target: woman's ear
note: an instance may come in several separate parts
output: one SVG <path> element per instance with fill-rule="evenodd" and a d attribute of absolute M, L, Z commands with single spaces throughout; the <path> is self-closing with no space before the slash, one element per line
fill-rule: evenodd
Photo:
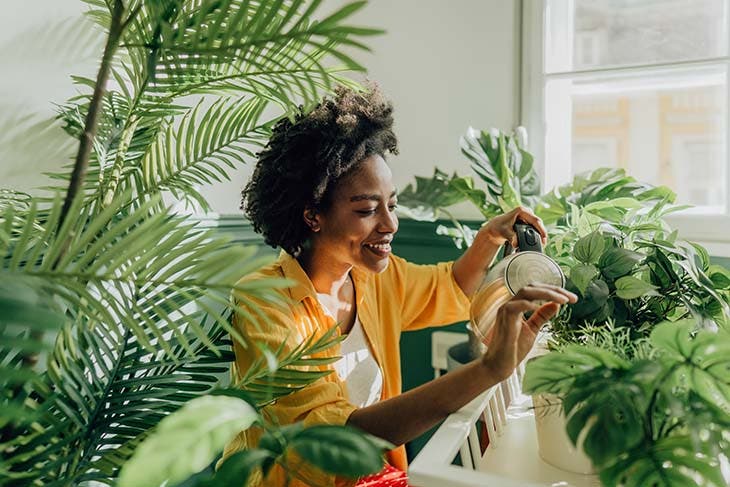
<path fill-rule="evenodd" d="M 303 214 L 303 218 L 308 227 L 314 232 L 319 232 L 320 230 L 319 214 L 313 209 L 308 207 L 304 210 Z"/>

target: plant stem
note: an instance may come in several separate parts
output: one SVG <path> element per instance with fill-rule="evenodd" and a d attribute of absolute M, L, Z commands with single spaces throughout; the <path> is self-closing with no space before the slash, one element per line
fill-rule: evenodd
<path fill-rule="evenodd" d="M 108 207 L 113 201 L 115 194 L 121 175 L 122 169 L 124 165 L 125 157 L 135 131 L 139 123 L 140 119 L 137 115 L 130 113 L 130 115 L 121 137 L 117 150 L 116 158 L 114 162 L 110 178 L 106 192 L 103 196 L 102 203 L 103 208 Z"/>
<path fill-rule="evenodd" d="M 660 391 L 661 384 L 673 374 L 678 367 L 678 365 L 676 364 L 671 366 L 669 370 L 662 374 L 660 378 L 655 381 L 656 387 L 653 391 L 649 405 L 646 411 L 647 424 L 649 437 L 652 441 L 658 439 L 660 431 L 655 432 L 654 425 L 653 410 L 661 390 Z"/>
<path fill-rule="evenodd" d="M 94 90 L 85 121 L 85 126 L 79 141 L 79 147 L 76 157 L 73 171 L 57 227 L 60 229 L 68 215 L 69 210 L 78 192 L 82 189 L 98 124 L 98 119 L 114 54 L 118 46 L 123 28 L 126 24 L 122 22 L 124 7 L 122 0 L 114 0 L 114 5 L 111 14 L 111 26 L 105 47 Z M 65 254 L 65 249 L 63 249 L 59 259 Z"/>

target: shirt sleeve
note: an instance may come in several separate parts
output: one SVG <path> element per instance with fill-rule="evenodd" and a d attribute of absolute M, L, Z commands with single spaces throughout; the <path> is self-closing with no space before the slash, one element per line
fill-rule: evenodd
<path fill-rule="evenodd" d="M 402 330 L 409 331 L 432 326 L 440 326 L 468 320 L 470 301 L 456 282 L 452 273 L 453 262 L 448 262 L 431 265 L 421 265 L 410 263 L 401 258 L 393 256 L 391 262 L 393 266 L 392 273 L 394 291 L 400 302 Z"/>

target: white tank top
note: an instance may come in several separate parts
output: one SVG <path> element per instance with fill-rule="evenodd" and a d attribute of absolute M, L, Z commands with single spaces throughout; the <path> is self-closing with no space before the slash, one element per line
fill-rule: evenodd
<path fill-rule="evenodd" d="M 334 364 L 335 370 L 342 381 L 346 383 L 349 399 L 352 404 L 358 407 L 365 407 L 380 401 L 383 384 L 383 377 L 380 369 L 373 357 L 358 316 L 356 316 L 354 325 L 347 336 L 341 343 L 341 359 Z"/>

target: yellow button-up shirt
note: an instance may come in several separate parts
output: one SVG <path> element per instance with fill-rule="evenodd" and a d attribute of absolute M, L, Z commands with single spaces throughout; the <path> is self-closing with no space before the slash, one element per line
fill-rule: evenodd
<path fill-rule="evenodd" d="M 453 278 L 451 262 L 432 265 L 415 265 L 391 254 L 387 269 L 379 274 L 353 269 L 351 273 L 355 289 L 357 305 L 356 310 L 373 355 L 383 374 L 382 401 L 401 394 L 400 341 L 401 332 L 468 320 L 469 300 Z M 319 338 L 335 325 L 333 318 L 325 312 L 319 302 L 312 283 L 295 258 L 283 251 L 276 262 L 244 277 L 241 281 L 277 277 L 290 279 L 295 284 L 280 291 L 288 305 L 278 306 L 263 302 L 256 303 L 268 320 L 258 326 L 248 323 L 238 314 L 233 325 L 250 343 L 259 342 L 276 351 L 284 343 L 283 353 L 288 353 L 309 336 Z M 317 424 L 345 424 L 356 407 L 348 402 L 346 386 L 334 372 L 302 389 L 279 399 L 261 412 L 267 417 L 274 417 L 281 425 L 302 421 L 305 426 Z M 347 485 L 351 483 L 297 462 L 298 475 L 317 486 Z M 236 360 L 232 372 L 233 378 L 241 377 L 260 354 L 254 347 L 244 348 L 237 343 L 234 347 Z M 224 458 L 239 450 L 256 445 L 262 433 L 257 427 L 241 432 L 224 450 Z M 403 470 L 407 468 L 405 449 L 400 446 L 387 453 L 387 462 Z M 268 486 L 284 485 L 284 472 L 275 466 L 263 483 Z M 341 348 L 337 345 L 312 356 L 318 358 L 338 356 Z M 288 485 L 292 487 L 303 487 L 311 485 L 296 479 Z M 315 367 L 320 370 L 334 369 L 331 364 Z"/>

